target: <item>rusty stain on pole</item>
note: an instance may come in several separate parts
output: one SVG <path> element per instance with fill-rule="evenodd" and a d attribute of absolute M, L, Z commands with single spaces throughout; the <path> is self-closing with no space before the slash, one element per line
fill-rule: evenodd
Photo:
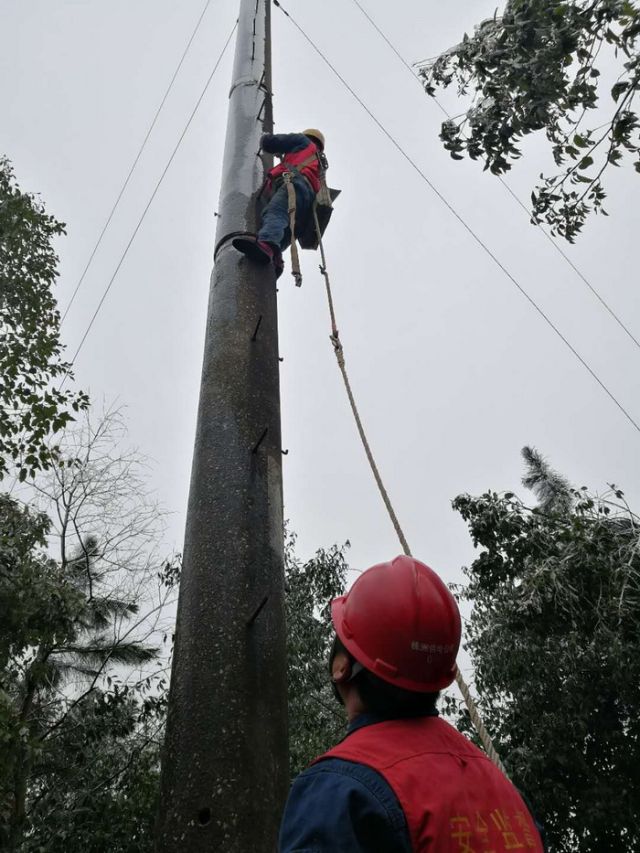
<path fill-rule="evenodd" d="M 284 612 L 282 473 L 276 290 L 273 268 L 253 265 L 233 249 L 230 240 L 237 233 L 255 233 L 258 196 L 270 159 L 258 154 L 261 133 L 272 129 L 270 45 L 270 10 L 268 0 L 241 0 L 215 248 L 215 262 L 210 291 L 201 390 L 188 510 L 157 831 L 157 853 L 266 853 L 276 850 L 278 825 L 288 783 L 286 680 L 286 642 Z"/>

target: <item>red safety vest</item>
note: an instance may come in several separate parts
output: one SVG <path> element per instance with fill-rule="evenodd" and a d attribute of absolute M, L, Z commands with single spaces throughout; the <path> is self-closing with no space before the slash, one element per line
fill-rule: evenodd
<path fill-rule="evenodd" d="M 544 849 L 531 815 L 516 789 L 483 753 L 453 727 L 438 717 L 422 717 L 388 721 L 361 727 L 319 759 L 338 758 L 365 765 L 382 775 L 394 792 L 406 817 L 413 850 L 417 853 L 499 853 L 503 851 L 538 852 Z"/>
<path fill-rule="evenodd" d="M 300 169 L 299 166 L 314 155 L 318 153 L 318 147 L 312 142 L 302 150 L 292 153 L 287 153 L 284 157 L 283 161 L 269 171 L 269 178 L 273 181 L 284 173 L 289 165 L 297 168 L 304 177 L 307 178 L 316 194 L 320 189 L 320 164 L 317 158 Z"/>

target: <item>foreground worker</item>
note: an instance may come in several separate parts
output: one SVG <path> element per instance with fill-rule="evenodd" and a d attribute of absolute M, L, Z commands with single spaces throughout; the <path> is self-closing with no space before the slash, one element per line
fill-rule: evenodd
<path fill-rule="evenodd" d="M 476 853 L 511 851 L 540 851 L 544 849 L 535 824 L 517 790 L 477 747 L 437 715 L 436 702 L 440 691 L 454 681 L 461 630 L 460 616 L 455 599 L 435 572 L 412 557 L 403 556 L 365 571 L 346 595 L 332 601 L 331 615 L 336 634 L 329 665 L 335 691 L 348 716 L 348 733 L 344 740 L 316 761 L 295 780 L 285 809 L 280 836 L 280 853 L 409 853 L 413 851 Z"/>
<path fill-rule="evenodd" d="M 283 270 L 282 252 L 292 244 L 292 210 L 295 206 L 295 233 L 304 231 L 312 214 L 313 203 L 320 188 L 321 172 L 327 168 L 324 152 L 325 141 L 323 133 L 317 129 L 309 128 L 302 133 L 284 134 L 265 134 L 261 141 L 261 148 L 268 153 L 283 155 L 283 161 L 269 171 L 264 192 L 270 197 L 263 212 L 261 226 L 256 239 L 244 236 L 235 238 L 232 242 L 235 248 L 257 263 L 264 264 L 273 263 L 278 278 Z M 295 204 L 286 184 L 289 179 L 295 192 Z"/>

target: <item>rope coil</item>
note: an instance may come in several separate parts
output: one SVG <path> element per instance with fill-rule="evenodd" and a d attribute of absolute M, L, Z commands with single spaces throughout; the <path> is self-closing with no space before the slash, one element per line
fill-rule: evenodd
<path fill-rule="evenodd" d="M 412 557 L 410 548 L 385 487 L 367 438 L 352 390 L 346 367 L 344 350 L 337 326 L 335 309 L 322 237 L 316 212 L 314 207 L 313 214 L 321 257 L 320 272 L 324 278 L 331 322 L 331 332 L 330 339 L 342 377 L 359 435 L 380 494 L 405 554 Z M 467 707 L 470 717 L 488 757 L 504 775 L 508 775 L 483 721 L 467 684 L 459 668 L 457 668 L 456 681 Z"/>

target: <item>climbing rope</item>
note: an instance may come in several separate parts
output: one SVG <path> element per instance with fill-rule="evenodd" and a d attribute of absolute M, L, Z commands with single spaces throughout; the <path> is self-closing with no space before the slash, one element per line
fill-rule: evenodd
<path fill-rule="evenodd" d="M 382 479 L 364 429 L 352 390 L 346 367 L 344 351 L 337 326 L 335 309 L 322 237 L 316 211 L 314 205 L 313 214 L 321 257 L 320 271 L 324 279 L 331 322 L 331 333 L 330 338 L 362 444 L 379 491 L 402 547 L 405 554 L 411 557 L 411 551 Z M 491 738 L 483 722 L 471 693 L 459 668 L 456 669 L 456 682 L 463 697 L 475 729 L 490 760 L 507 776 L 506 770 L 494 746 Z"/>
<path fill-rule="evenodd" d="M 331 319 L 332 332 L 330 338 L 343 379 L 352 411 L 366 455 L 384 503 L 405 553 L 409 554 L 409 547 L 380 474 L 369 444 L 359 413 L 351 387 L 345 364 L 344 352 L 337 327 L 329 275 L 327 269 L 326 258 L 315 207 L 313 213 L 316 229 L 318 236 L 322 262 L 320 269 L 325 281 Z"/>

